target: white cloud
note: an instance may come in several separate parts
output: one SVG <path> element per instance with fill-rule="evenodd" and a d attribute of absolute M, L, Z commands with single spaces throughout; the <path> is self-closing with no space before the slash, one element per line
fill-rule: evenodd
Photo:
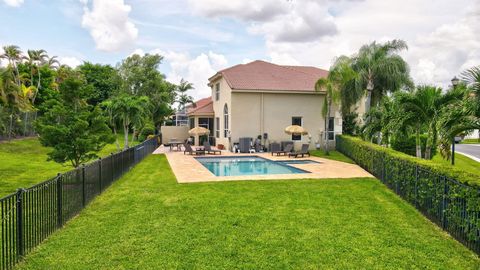
<path fill-rule="evenodd" d="M 68 57 L 59 57 L 58 61 L 59 59 L 60 64 L 64 64 L 69 66 L 73 68 L 74 68 L 82 64 L 83 62 L 77 58 L 76 57 L 72 57 L 66 56 Z"/>
<path fill-rule="evenodd" d="M 80 0 L 84 5 L 84 13 L 82 19 L 82 26 L 90 31 L 90 33 L 96 44 L 97 49 L 110 52 L 113 51 L 118 51 L 129 48 L 133 45 L 138 36 L 138 30 L 135 25 L 129 17 L 131 7 L 125 4 L 123 0 L 93 0 L 91 9 L 88 5 L 88 1 L 84 0 Z"/>
<path fill-rule="evenodd" d="M 6 4 L 13 7 L 17 7 L 21 6 L 24 2 L 24 0 L 3 0 L 5 4 Z"/>
<path fill-rule="evenodd" d="M 250 24 L 248 31 L 253 34 L 265 35 L 268 40 L 283 42 L 308 42 L 318 40 L 325 36 L 333 35 L 338 31 L 328 9 L 327 0 L 316 1 L 312 0 L 289 1 L 267 0 L 262 1 L 254 0 L 235 0 L 227 1 L 205 0 L 190 0 L 190 4 L 194 13 L 213 18 L 224 17 L 231 17 L 246 22 Z"/>
<path fill-rule="evenodd" d="M 207 86 L 209 77 L 213 76 L 216 72 L 228 66 L 227 60 L 224 55 L 218 54 L 211 51 L 207 53 L 202 53 L 193 57 L 188 52 L 181 52 L 169 51 L 165 52 L 157 49 L 152 51 L 151 53 L 157 53 L 163 56 L 166 64 L 170 66 L 170 72 L 166 73 L 167 80 L 173 83 L 179 83 L 182 78 L 192 83 L 195 89 L 192 91 L 191 95 L 196 99 L 206 97 L 211 95 L 211 89 Z"/>

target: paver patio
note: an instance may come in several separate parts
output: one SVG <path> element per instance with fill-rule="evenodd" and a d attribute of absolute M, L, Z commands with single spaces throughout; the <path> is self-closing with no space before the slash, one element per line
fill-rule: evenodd
<path fill-rule="evenodd" d="M 196 156 L 186 155 L 182 152 L 171 152 L 166 148 L 160 147 L 155 153 L 160 154 L 165 153 L 169 163 L 176 177 L 178 183 L 210 182 L 215 181 L 255 180 L 268 180 L 291 179 L 313 179 L 336 178 L 374 177 L 357 165 L 312 156 L 303 158 L 294 158 L 297 160 L 312 160 L 320 163 L 302 164 L 289 164 L 289 166 L 295 167 L 311 173 L 286 174 L 255 175 L 233 176 L 216 176 L 195 159 Z M 241 154 L 222 151 L 222 157 L 243 156 L 257 156 L 271 160 L 292 160 L 295 159 L 284 156 L 273 156 L 269 153 L 261 153 Z M 214 155 L 205 155 L 209 157 Z"/>

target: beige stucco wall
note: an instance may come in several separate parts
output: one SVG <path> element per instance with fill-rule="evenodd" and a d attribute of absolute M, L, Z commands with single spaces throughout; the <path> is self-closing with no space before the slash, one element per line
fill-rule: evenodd
<path fill-rule="evenodd" d="M 189 127 L 187 126 L 162 126 L 161 129 L 162 139 L 162 143 L 167 143 L 173 138 L 178 139 L 176 140 L 182 141 L 186 140 L 189 136 L 188 133 Z"/>
<path fill-rule="evenodd" d="M 230 149 L 230 143 L 229 138 L 224 138 L 224 115 L 223 111 L 224 109 L 224 105 L 227 104 L 229 111 L 229 115 L 230 119 L 229 124 L 229 128 L 231 131 L 234 125 L 231 116 L 232 107 L 231 98 L 231 89 L 228 84 L 222 76 L 221 78 L 216 80 L 212 82 L 212 93 L 213 107 L 215 116 L 220 118 L 220 132 L 219 137 L 216 138 L 216 144 L 222 144 L 227 148 L 225 149 Z M 215 100 L 215 87 L 216 83 L 220 83 L 220 96 L 218 101 Z M 216 130 L 215 123 L 215 117 L 214 119 L 214 130 Z"/>
<path fill-rule="evenodd" d="M 315 149 L 315 142 L 320 140 L 320 135 L 324 128 L 324 119 L 322 116 L 322 111 L 324 95 L 320 94 L 280 93 L 246 93 L 232 92 L 232 107 L 231 122 L 235 124 L 231 130 L 232 142 L 238 142 L 240 137 L 255 137 L 264 133 L 268 133 L 268 139 L 267 143 L 291 140 L 291 135 L 284 134 L 284 128 L 292 124 L 292 117 L 302 117 L 302 126 L 306 128 L 310 133 L 311 138 L 303 135 L 301 140 L 294 143 L 297 150 L 304 143 L 309 143 L 311 149 Z M 341 116 L 337 108 L 330 115 L 336 118 L 335 123 L 335 132 L 341 132 Z"/>

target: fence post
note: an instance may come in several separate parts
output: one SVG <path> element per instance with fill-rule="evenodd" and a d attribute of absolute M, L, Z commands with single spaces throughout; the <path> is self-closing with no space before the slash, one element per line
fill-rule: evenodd
<path fill-rule="evenodd" d="M 443 188 L 442 205 L 441 209 L 442 211 L 441 215 L 442 219 L 442 228 L 445 229 L 446 227 L 446 213 L 447 195 L 448 191 L 447 180 L 445 176 L 443 176 Z"/>
<path fill-rule="evenodd" d="M 414 203 L 416 208 L 418 208 L 418 185 L 419 171 L 418 164 L 415 164 L 415 174 L 414 191 Z"/>
<path fill-rule="evenodd" d="M 82 204 L 84 208 L 86 204 L 86 193 L 85 176 L 85 166 L 83 163 L 81 168 L 82 174 Z"/>
<path fill-rule="evenodd" d="M 63 218 L 62 201 L 62 180 L 61 175 L 59 172 L 57 175 L 57 217 L 57 227 L 61 227 L 63 222 Z"/>
<path fill-rule="evenodd" d="M 110 183 L 112 183 L 114 179 L 114 173 L 113 173 L 115 169 L 114 164 L 113 152 L 112 154 L 111 152 L 110 159 L 111 159 L 110 166 L 110 173 L 111 179 Z"/>
<path fill-rule="evenodd" d="M 98 193 L 101 193 L 103 189 L 102 178 L 102 158 L 100 157 L 98 161 L 99 165 L 99 180 L 100 192 Z"/>
<path fill-rule="evenodd" d="M 17 255 L 21 257 L 24 255 L 24 250 L 23 231 L 23 197 L 24 189 L 20 188 L 18 190 L 17 188 L 16 201 L 16 214 L 17 222 L 16 233 L 17 243 L 16 247 Z"/>

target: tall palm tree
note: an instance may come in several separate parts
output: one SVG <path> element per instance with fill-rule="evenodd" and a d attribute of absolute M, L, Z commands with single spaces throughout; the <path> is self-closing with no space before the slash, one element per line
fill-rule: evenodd
<path fill-rule="evenodd" d="M 57 56 L 51 56 L 53 57 L 49 57 L 45 62 L 45 65 L 50 68 L 53 69 L 57 69 L 60 65 L 60 63 Z"/>
<path fill-rule="evenodd" d="M 470 87 L 471 93 L 468 98 L 471 100 L 469 108 L 472 114 L 474 114 L 477 119 L 480 119 L 480 66 L 476 66 L 466 70 L 462 73 L 461 77 L 464 82 Z M 480 141 L 480 132 L 478 140 Z M 480 126 L 476 128 L 480 130 Z"/>
<path fill-rule="evenodd" d="M 412 114 L 411 113 L 403 114 L 405 113 L 400 114 L 398 104 L 395 99 L 385 95 L 379 105 L 371 108 L 366 114 L 366 121 L 362 128 L 362 134 L 365 139 L 372 140 L 376 136 L 378 136 L 377 140 L 378 144 L 383 144 L 388 148 L 390 144 L 390 139 L 394 133 L 399 133 L 402 129 L 402 122 L 409 118 Z M 398 117 L 402 114 L 402 118 Z"/>
<path fill-rule="evenodd" d="M 27 53 L 27 59 L 30 66 L 31 78 L 31 86 L 33 86 L 34 81 L 33 76 L 35 71 L 37 74 L 37 84 L 33 90 L 32 97 L 31 96 L 32 106 L 35 102 L 35 100 L 37 95 L 40 90 L 41 84 L 41 75 L 40 66 L 44 64 L 47 60 L 48 56 L 45 50 L 28 50 Z"/>
<path fill-rule="evenodd" d="M 22 52 L 18 46 L 14 45 L 8 45 L 3 47 L 4 53 L 0 55 L 0 58 L 7 59 L 7 60 L 9 64 L 12 68 L 12 71 L 14 78 L 15 81 L 18 87 L 21 83 L 18 68 L 17 63 L 23 59 Z"/>
<path fill-rule="evenodd" d="M 413 86 L 409 74 L 409 68 L 407 63 L 397 53 L 408 48 L 407 44 L 402 40 L 393 40 L 382 44 L 373 42 L 360 48 L 358 54 L 353 57 L 352 67 L 359 75 L 356 83 L 356 87 L 367 92 L 366 109 L 367 113 L 371 106 L 377 106 L 382 99 L 387 93 L 396 91 L 407 86 Z"/>
<path fill-rule="evenodd" d="M 150 101 L 148 97 L 144 96 L 133 96 L 125 94 L 112 99 L 111 109 L 116 120 L 121 121 L 124 133 L 124 149 L 127 149 L 129 144 L 128 140 L 129 128 L 132 124 L 137 127 L 141 127 L 145 121 L 148 116 L 150 115 L 149 106 Z"/>
<path fill-rule="evenodd" d="M 187 81 L 182 78 L 179 84 L 176 88 L 176 90 L 179 94 L 177 101 L 179 105 L 179 110 L 183 110 L 185 108 L 186 104 L 192 103 L 193 102 L 193 98 L 187 94 L 188 91 L 194 89 L 193 84 Z"/>
<path fill-rule="evenodd" d="M 336 59 L 330 70 L 329 75 L 325 78 L 321 78 L 316 82 L 315 87 L 316 91 L 324 91 L 326 95 L 325 94 L 324 103 L 322 109 L 322 114 L 325 120 L 324 123 L 325 137 L 324 144 L 325 152 L 328 156 L 329 152 L 328 146 L 329 144 L 328 128 L 328 124 L 333 104 L 338 104 L 341 98 L 341 92 L 344 85 L 351 81 L 355 80 L 357 74 L 353 70 L 350 65 L 350 63 L 343 58 L 338 58 L 340 59 Z"/>

